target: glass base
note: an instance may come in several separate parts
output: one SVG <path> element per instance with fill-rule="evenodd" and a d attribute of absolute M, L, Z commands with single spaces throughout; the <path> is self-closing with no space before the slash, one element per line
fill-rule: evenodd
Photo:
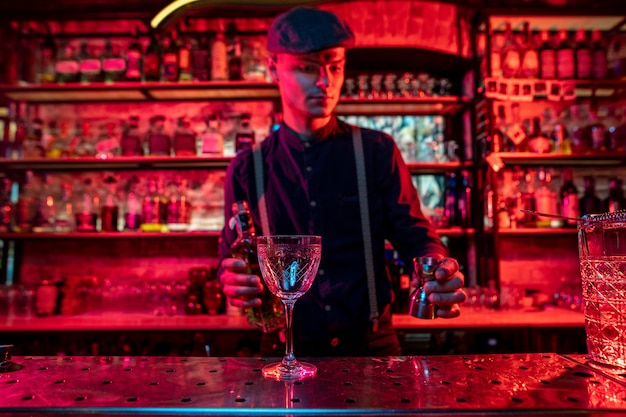
<path fill-rule="evenodd" d="M 313 365 L 308 363 L 296 361 L 294 365 L 290 366 L 286 365 L 281 362 L 267 365 L 262 368 L 262 375 L 266 378 L 273 379 L 279 381 L 292 381 L 315 377 L 318 369 Z"/>

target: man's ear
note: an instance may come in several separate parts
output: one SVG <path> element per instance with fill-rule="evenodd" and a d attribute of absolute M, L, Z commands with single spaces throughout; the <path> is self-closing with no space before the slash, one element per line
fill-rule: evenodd
<path fill-rule="evenodd" d="M 271 77 L 274 82 L 278 82 L 279 80 L 277 70 L 277 66 L 276 62 L 277 58 L 276 55 L 271 54 L 267 56 L 267 66 L 269 73 Z"/>

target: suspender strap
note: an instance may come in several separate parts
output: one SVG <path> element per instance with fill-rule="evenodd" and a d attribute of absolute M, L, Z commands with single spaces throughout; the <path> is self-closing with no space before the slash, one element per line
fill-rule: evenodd
<path fill-rule="evenodd" d="M 370 310 L 370 319 L 372 322 L 372 329 L 375 333 L 378 329 L 378 323 L 379 317 L 374 270 L 372 243 L 371 239 L 370 220 L 368 201 L 366 178 L 366 174 L 362 141 L 360 128 L 356 126 L 352 126 L 352 133 L 353 145 L 355 156 L 361 219 L 366 272 L 368 283 L 368 290 Z"/>
<path fill-rule="evenodd" d="M 266 200 L 265 199 L 264 179 L 263 170 L 263 159 L 262 157 L 261 142 L 255 144 L 253 148 L 253 160 L 255 172 L 255 180 L 257 196 L 257 200 L 261 219 L 262 235 L 269 236 L 270 234 Z"/>

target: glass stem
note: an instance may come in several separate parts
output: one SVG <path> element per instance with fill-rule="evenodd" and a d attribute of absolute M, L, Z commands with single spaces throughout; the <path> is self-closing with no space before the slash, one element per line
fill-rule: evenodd
<path fill-rule="evenodd" d="M 296 359 L 294 354 L 293 343 L 293 339 L 292 318 L 294 306 L 296 300 L 283 300 L 284 305 L 285 309 L 286 325 L 286 342 L 285 355 L 282 361 L 283 365 L 290 367 L 296 366 Z"/>

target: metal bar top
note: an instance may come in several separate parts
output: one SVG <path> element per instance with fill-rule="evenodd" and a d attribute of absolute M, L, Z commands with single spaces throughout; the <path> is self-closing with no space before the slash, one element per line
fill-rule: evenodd
<path fill-rule="evenodd" d="M 0 374 L 0 416 L 99 415 L 125 415 L 302 416 L 323 416 L 494 415 L 625 415 L 626 405 L 626 371 L 608 371 L 589 364 L 583 355 L 513 354 L 509 355 L 474 355 L 329 358 L 301 358 L 318 366 L 318 375 L 312 379 L 288 383 L 264 379 L 259 369 L 276 358 L 129 357 L 14 357 Z"/>

